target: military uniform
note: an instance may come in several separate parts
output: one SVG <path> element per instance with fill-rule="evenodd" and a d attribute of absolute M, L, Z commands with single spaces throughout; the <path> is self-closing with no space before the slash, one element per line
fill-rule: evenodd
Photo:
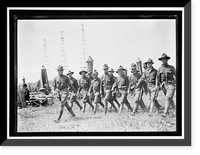
<path fill-rule="evenodd" d="M 157 100 L 158 95 L 158 91 L 159 91 L 156 87 L 156 81 L 157 71 L 152 65 L 152 68 L 150 68 L 146 69 L 141 77 L 138 82 L 139 83 L 143 82 L 141 81 L 146 81 L 148 87 L 148 91 L 150 96 L 150 103 L 149 107 L 150 106 L 152 101 L 153 103 L 153 105 L 151 109 L 150 108 L 150 112 L 151 114 L 154 106 L 154 102 L 155 104 L 155 105 L 159 112 L 160 106 Z M 153 65 L 153 60 L 151 59 L 147 59 L 149 60 L 145 63 L 152 63 Z"/>
<path fill-rule="evenodd" d="M 119 108 L 120 106 L 120 105 L 117 99 L 116 100 L 118 90 L 115 89 L 115 91 L 112 91 L 112 99 L 118 106 Z M 113 78 L 114 80 L 115 81 L 116 81 L 116 77 L 112 74 L 111 73 L 114 73 L 115 72 L 111 67 L 108 72 L 109 72 Z M 112 106 L 111 107 L 112 109 Z"/>
<path fill-rule="evenodd" d="M 79 93 L 80 91 L 83 95 L 84 110 L 83 112 L 85 112 L 86 104 L 87 103 L 91 106 L 94 111 L 94 106 L 92 104 L 89 99 L 88 93 L 91 83 L 90 79 L 88 77 L 84 76 L 85 77 L 80 77 L 79 82 Z M 81 74 L 81 72 L 84 72 L 82 71 L 78 74 Z M 85 72 L 87 73 L 88 72 L 84 71 Z"/>
<path fill-rule="evenodd" d="M 102 102 L 101 102 L 100 87 L 101 80 L 97 77 L 97 78 L 92 80 L 91 85 L 89 91 L 90 94 L 94 94 L 94 99 L 95 107 L 96 107 L 94 111 L 94 115 L 95 114 L 97 110 L 97 106 L 99 106 L 96 104 L 100 104 L 103 108 L 104 106 Z"/>
<path fill-rule="evenodd" d="M 131 65 L 131 69 L 136 71 L 134 73 L 132 70 L 132 74 L 129 77 L 129 88 L 128 90 L 134 93 L 134 108 L 133 113 L 134 113 L 137 111 L 139 104 L 143 111 L 146 111 L 147 109 L 142 99 L 143 91 L 142 92 L 143 84 L 143 83 L 138 84 L 138 82 L 141 76 L 141 74 L 139 74 L 136 68 L 136 64 L 132 63 Z"/>
<path fill-rule="evenodd" d="M 73 106 L 73 102 L 75 102 L 81 111 L 82 107 L 78 101 L 77 102 L 77 97 L 75 93 L 70 89 L 69 90 L 71 94 L 70 95 L 71 109 Z M 78 83 L 76 79 L 72 77 L 70 78 L 69 76 L 69 80 L 70 82 L 76 90 L 77 92 L 78 90 Z"/>
<path fill-rule="evenodd" d="M 107 113 L 107 112 L 108 100 L 117 112 L 117 109 L 113 103 L 112 97 L 112 93 L 111 90 L 112 86 L 115 81 L 113 77 L 108 73 L 101 76 L 100 92 L 104 97 L 105 103 L 105 113 Z M 106 63 L 103 67 L 103 69 L 108 69 L 108 67 Z"/>
<path fill-rule="evenodd" d="M 161 116 L 166 117 L 167 114 L 169 109 L 170 105 L 175 108 L 175 107 L 174 103 L 173 98 L 175 91 L 175 80 L 174 76 L 176 76 L 176 72 L 175 68 L 167 63 L 167 61 L 171 58 L 164 53 L 163 53 L 159 59 L 157 60 L 163 61 L 161 67 L 160 66 L 157 72 L 157 81 L 156 85 L 158 86 L 160 84 L 162 89 L 164 93 L 167 98 L 166 102 L 165 107 L 164 115 Z"/>
<path fill-rule="evenodd" d="M 160 83 L 161 83 L 163 87 L 166 91 L 165 95 L 168 97 L 172 97 L 174 96 L 175 88 L 175 80 L 173 76 L 175 74 L 176 74 L 175 68 L 173 66 L 166 64 L 168 65 L 163 65 L 160 67 L 159 67 L 157 75 L 158 81 L 160 81 Z"/>
<path fill-rule="evenodd" d="M 118 89 L 120 94 L 121 94 L 120 99 L 120 104 L 121 102 L 120 109 L 119 113 L 121 113 L 123 109 L 124 105 L 124 104 L 128 106 L 126 107 L 130 108 L 128 109 L 132 111 L 132 109 L 129 102 L 128 103 L 127 96 L 129 94 L 127 94 L 129 83 L 128 77 L 123 73 L 124 74 L 120 75 L 116 78 L 115 84 L 114 82 L 112 89 L 113 91 L 115 88 L 116 86 L 117 88 Z M 124 70 L 122 66 L 120 66 L 118 70 L 118 71 L 120 70 Z"/>
<path fill-rule="evenodd" d="M 61 102 L 61 109 L 60 114 L 57 120 L 58 121 L 59 121 L 62 115 L 64 106 L 66 106 L 67 110 L 70 112 L 73 117 L 75 117 L 75 115 L 71 108 L 70 107 L 67 102 L 69 90 L 68 92 L 68 85 L 75 91 L 76 91 L 72 85 L 71 84 L 68 77 L 65 75 L 59 75 L 55 77 L 53 85 L 54 86 L 54 90 L 56 90 L 57 88 L 58 92 L 59 98 Z M 58 72 L 59 70 L 63 71 L 63 67 L 62 66 L 58 66 L 58 70 L 57 68 Z"/>

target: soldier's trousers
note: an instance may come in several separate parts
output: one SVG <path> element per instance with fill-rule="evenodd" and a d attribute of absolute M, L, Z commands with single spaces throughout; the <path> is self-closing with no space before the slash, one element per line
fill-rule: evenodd
<path fill-rule="evenodd" d="M 105 98 L 104 96 L 105 104 L 105 113 L 107 113 L 108 103 L 109 101 L 110 103 L 117 113 L 117 111 L 118 111 L 113 102 L 112 97 L 111 90 L 109 89 L 105 90 L 107 89 L 104 90 L 105 94 Z"/>
<path fill-rule="evenodd" d="M 157 92 L 156 87 L 154 84 L 150 84 L 149 82 L 148 87 L 148 89 L 150 97 L 150 101 L 154 102 L 157 109 L 160 109 L 160 105 L 157 100 L 158 94 L 158 90 Z"/>
<path fill-rule="evenodd" d="M 82 108 L 82 107 L 78 101 L 77 102 L 77 97 L 75 93 L 71 92 L 70 96 L 71 108 L 73 107 L 73 103 L 74 101 L 81 110 Z"/>
<path fill-rule="evenodd" d="M 119 98 L 120 102 L 120 105 L 121 103 L 120 108 L 120 113 L 123 109 L 124 104 L 127 106 L 130 111 L 132 111 L 132 109 L 129 102 L 128 103 L 127 96 L 128 94 L 126 90 L 119 90 L 119 91 L 121 95 L 120 100 Z"/>
<path fill-rule="evenodd" d="M 68 97 L 68 90 L 66 89 L 59 91 L 59 97 L 61 101 L 61 114 L 63 111 L 64 106 L 65 106 L 72 116 L 76 116 L 75 115 L 70 106 L 69 106 L 67 101 Z"/>

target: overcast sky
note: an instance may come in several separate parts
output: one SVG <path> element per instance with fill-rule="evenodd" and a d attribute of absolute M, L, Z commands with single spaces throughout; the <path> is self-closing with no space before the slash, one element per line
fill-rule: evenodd
<path fill-rule="evenodd" d="M 169 64 L 176 66 L 176 54 L 175 23 L 175 19 L 167 20 L 162 19 L 154 20 L 149 19 L 147 20 L 142 20 L 137 20 L 18 20 L 18 82 L 21 83 L 24 76 L 27 82 L 35 82 L 40 79 L 40 71 L 43 64 L 44 52 L 44 40 L 46 38 L 50 69 L 54 78 L 57 74 L 56 68 L 60 64 L 61 34 L 62 30 L 64 33 L 64 38 L 67 55 L 68 66 L 70 70 L 74 71 L 74 77 L 78 79 L 78 73 L 80 70 L 81 65 L 82 39 L 82 24 L 84 24 L 85 36 L 87 48 L 87 53 L 94 59 L 94 69 L 97 69 L 101 76 L 103 72 L 102 68 L 105 63 L 115 70 L 121 65 L 128 69 L 128 74 L 130 75 L 130 64 L 136 61 L 138 57 L 143 61 L 141 62 L 147 61 L 148 58 L 152 58 L 155 62 L 154 67 L 157 69 L 161 64 L 158 58 L 164 53 L 170 56 Z"/>

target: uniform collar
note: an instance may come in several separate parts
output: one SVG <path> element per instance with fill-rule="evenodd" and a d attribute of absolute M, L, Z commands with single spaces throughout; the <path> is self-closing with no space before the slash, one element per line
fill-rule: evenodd
<path fill-rule="evenodd" d="M 167 62 L 166 64 L 163 64 L 160 66 L 165 67 L 169 66 Z"/>
<path fill-rule="evenodd" d="M 151 69 L 149 67 L 148 70 L 150 72 L 152 72 L 154 69 L 153 65 Z"/>

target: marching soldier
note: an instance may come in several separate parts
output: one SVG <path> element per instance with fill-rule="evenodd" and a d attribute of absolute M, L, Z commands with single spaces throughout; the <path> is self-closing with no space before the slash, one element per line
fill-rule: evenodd
<path fill-rule="evenodd" d="M 144 72 L 147 68 L 147 63 L 145 62 L 144 61 L 143 66 Z"/>
<path fill-rule="evenodd" d="M 116 79 L 116 80 L 112 87 L 112 90 L 113 92 L 116 87 L 119 91 L 121 95 L 120 100 L 120 108 L 119 113 L 121 113 L 124 107 L 124 103 L 128 108 L 128 109 L 132 111 L 132 109 L 130 105 L 130 104 L 127 99 L 127 94 L 128 96 L 127 91 L 129 86 L 129 82 L 128 78 L 124 73 L 125 69 L 120 65 L 117 71 L 116 71 L 119 75 Z"/>
<path fill-rule="evenodd" d="M 83 95 L 83 102 L 84 106 L 83 113 L 85 113 L 86 105 L 87 102 L 92 108 L 92 112 L 94 109 L 94 107 L 89 99 L 88 92 L 88 91 L 90 87 L 91 82 L 89 78 L 87 76 L 86 78 L 87 71 L 83 70 L 82 69 L 79 73 L 81 76 L 79 80 L 79 88 L 78 92 L 80 93 L 81 91 Z"/>
<path fill-rule="evenodd" d="M 111 105 L 112 105 L 116 112 L 118 111 L 113 102 L 112 98 L 111 94 L 112 95 L 111 89 L 113 84 L 115 81 L 113 77 L 108 73 L 108 70 L 109 68 L 107 64 L 104 64 L 103 68 L 104 72 L 104 73 L 101 78 L 100 90 L 101 96 L 105 96 L 104 98 L 105 104 L 104 109 L 105 107 L 105 114 L 107 113 L 108 103 L 109 101 Z"/>
<path fill-rule="evenodd" d="M 112 91 L 112 98 L 114 102 L 118 105 L 119 108 L 120 106 L 120 105 L 117 99 L 116 100 L 116 95 L 118 90 L 114 91 Z M 111 67 L 108 72 L 109 72 L 112 77 L 113 77 L 114 81 L 116 81 L 116 77 L 112 74 L 115 72 Z M 112 109 L 112 106 L 111 107 Z"/>
<path fill-rule="evenodd" d="M 145 113 L 147 110 L 147 109 L 142 99 L 142 92 L 143 94 L 142 88 L 142 84 L 144 83 L 137 84 L 139 79 L 140 79 L 141 75 L 142 74 L 139 74 L 136 68 L 137 68 L 136 65 L 137 64 L 132 63 L 131 66 L 131 70 L 132 74 L 129 77 L 129 84 L 128 93 L 134 94 L 134 106 L 133 113 L 134 115 L 137 111 L 139 106 L 140 104 L 140 106 Z"/>
<path fill-rule="evenodd" d="M 167 116 L 170 105 L 173 107 L 175 107 L 173 99 L 174 94 L 175 90 L 175 83 L 176 75 L 176 71 L 174 67 L 168 64 L 168 60 L 171 58 L 164 53 L 163 53 L 160 58 L 157 59 L 162 62 L 162 64 L 159 68 L 157 72 L 157 77 L 156 86 L 158 87 L 160 86 L 164 93 L 166 97 L 166 100 L 164 114 L 161 116 L 165 117 Z"/>
<path fill-rule="evenodd" d="M 93 114 L 96 114 L 98 106 L 99 103 L 104 109 L 104 106 L 102 102 L 101 101 L 100 89 L 100 85 L 101 81 L 99 77 L 98 79 L 98 72 L 95 70 L 94 69 L 93 75 L 93 79 L 91 83 L 90 90 L 89 88 L 89 92 L 90 96 L 92 93 L 94 96 L 94 100 L 95 108 L 93 112 Z"/>
<path fill-rule="evenodd" d="M 76 93 L 76 89 L 73 87 L 68 78 L 66 75 L 63 75 L 63 66 L 61 66 L 59 65 L 57 69 L 58 73 L 59 74 L 55 77 L 53 85 L 54 87 L 54 94 L 58 94 L 61 102 L 61 108 L 60 113 L 57 120 L 55 120 L 55 122 L 59 123 L 62 116 L 64 107 L 68 108 L 67 109 L 70 113 L 72 117 L 75 117 L 75 114 L 74 113 L 68 104 L 67 100 L 68 98 L 68 87 L 69 85 L 71 89 Z"/>
<path fill-rule="evenodd" d="M 148 90 L 150 97 L 150 110 L 149 114 L 152 115 L 154 106 L 154 104 L 159 112 L 160 106 L 157 100 L 159 90 L 158 89 L 156 86 L 156 79 L 157 71 L 152 65 L 154 64 L 153 60 L 149 58 L 147 62 L 146 63 L 148 68 L 146 69 L 141 77 L 138 82 L 138 86 L 141 82 L 146 81 L 148 89 Z"/>
<path fill-rule="evenodd" d="M 70 89 L 68 90 L 71 92 L 70 97 L 71 109 L 73 106 L 73 102 L 75 102 L 79 108 L 81 110 L 82 110 L 82 106 L 80 104 L 77 100 L 77 97 L 75 93 Z M 77 80 L 73 77 L 74 72 L 70 71 L 69 70 L 67 74 L 70 81 L 73 86 L 76 90 L 77 93 L 78 90 L 78 84 Z"/>

